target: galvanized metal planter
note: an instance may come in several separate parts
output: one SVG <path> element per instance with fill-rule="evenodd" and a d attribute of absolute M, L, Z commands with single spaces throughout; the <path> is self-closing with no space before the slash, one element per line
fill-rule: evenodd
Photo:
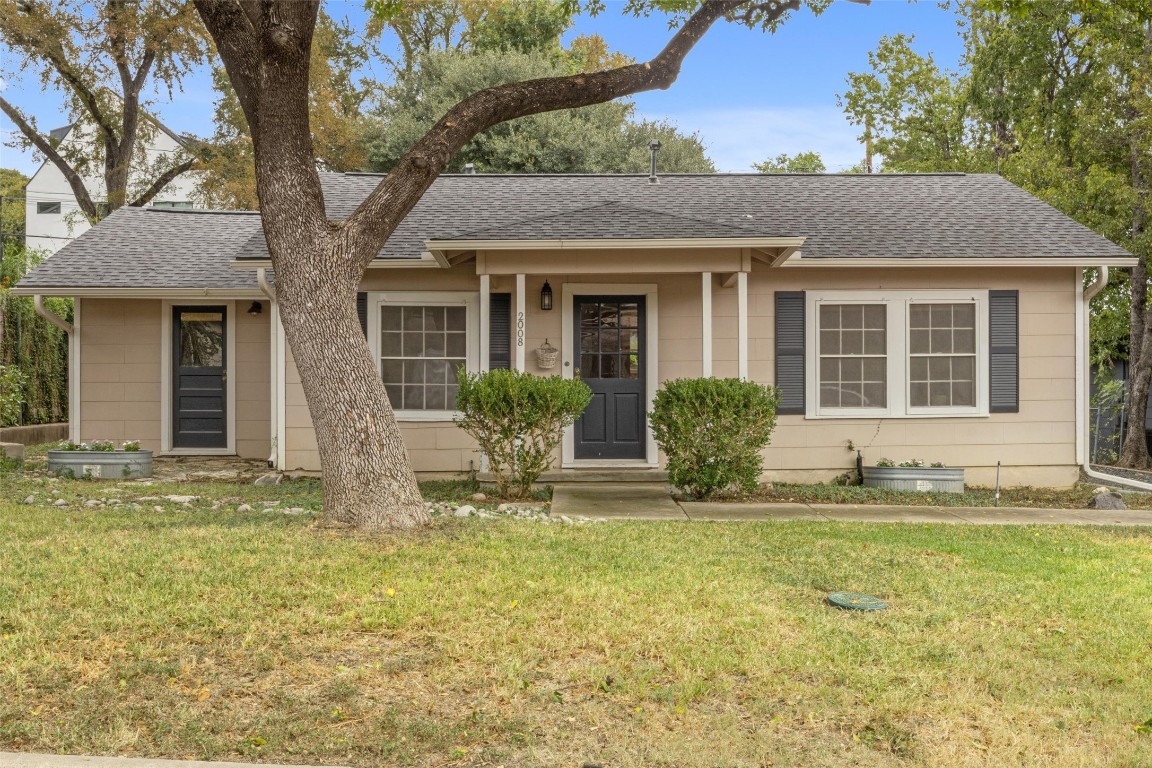
<path fill-rule="evenodd" d="M 887 467 L 865 466 L 862 471 L 864 485 L 869 487 L 926 492 L 943 492 L 960 493 L 964 491 L 964 469 L 949 467 Z"/>
<path fill-rule="evenodd" d="M 48 452 L 48 472 L 64 477 L 79 478 L 126 479 L 148 477 L 152 476 L 152 462 L 153 454 L 151 450 L 126 451 L 121 450 L 109 451 L 73 451 L 52 450 Z"/>

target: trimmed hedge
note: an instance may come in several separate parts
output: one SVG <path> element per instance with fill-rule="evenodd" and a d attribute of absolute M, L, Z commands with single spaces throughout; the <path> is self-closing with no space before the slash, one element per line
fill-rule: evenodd
<path fill-rule="evenodd" d="M 697 378 L 671 380 L 656 395 L 653 410 L 649 417 L 656 440 L 666 455 L 669 481 L 690 498 L 704 499 L 723 493 L 756 491 L 762 468 L 762 449 L 768 445 L 776 420 L 777 396 L 772 387 L 738 379 Z"/>
<path fill-rule="evenodd" d="M 499 495 L 514 498 L 526 497 L 539 476 L 551 466 L 553 452 L 562 439 L 563 430 L 574 422 L 590 402 L 592 393 L 589 387 L 580 380 L 566 380 L 558 376 L 542 377 L 506 369 L 498 369 L 483 373 L 470 374 L 461 369 L 456 407 L 462 414 L 455 423 L 475 439 L 486 457 Z"/>

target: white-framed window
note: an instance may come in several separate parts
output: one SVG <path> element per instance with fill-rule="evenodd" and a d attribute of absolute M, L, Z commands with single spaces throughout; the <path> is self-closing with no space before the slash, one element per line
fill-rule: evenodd
<path fill-rule="evenodd" d="M 458 372 L 461 367 L 469 371 L 477 371 L 479 355 L 479 294 L 460 292 L 387 292 L 369 294 L 369 317 L 368 330 L 381 376 L 393 408 L 400 420 L 451 420 L 456 413 L 455 406 Z"/>
<path fill-rule="evenodd" d="M 987 415 L 988 409 L 987 356 L 987 291 L 827 291 L 807 293 L 808 338 L 806 415 L 810 418 L 874 418 Z"/>

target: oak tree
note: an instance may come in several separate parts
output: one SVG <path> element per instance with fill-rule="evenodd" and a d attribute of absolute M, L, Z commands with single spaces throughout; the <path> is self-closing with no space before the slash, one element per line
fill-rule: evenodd
<path fill-rule="evenodd" d="M 667 88 L 675 81 L 686 56 L 715 23 L 725 19 L 772 31 L 802 0 L 630 0 L 626 8 L 644 14 L 664 5 L 681 16 L 665 47 L 651 60 L 604 70 L 514 82 L 480 90 L 456 104 L 419 138 L 351 215 L 342 220 L 330 220 L 325 211 L 309 122 L 309 67 L 320 0 L 195 0 L 196 6 L 217 47 L 247 121 L 252 138 L 263 229 L 275 272 L 275 289 L 284 331 L 293 353 L 315 429 L 323 473 L 325 509 L 330 518 L 368 529 L 411 528 L 429 521 L 392 409 L 356 317 L 354 297 L 364 272 L 388 238 L 454 156 L 476 135 L 499 123 L 529 115 L 596 104 L 647 90 Z M 830 0 L 808 0 L 814 11 L 824 10 Z"/>
<path fill-rule="evenodd" d="M 19 107 L 0 95 L 0 108 L 19 130 L 15 144 L 33 148 L 59 169 L 67 180 L 84 216 L 93 222 L 123 205 L 144 205 L 196 162 L 195 152 L 185 152 L 178 158 L 149 159 L 142 150 L 160 126 L 147 115 L 147 85 L 171 91 L 179 89 L 181 78 L 206 59 L 210 46 L 195 11 L 187 0 L 107 0 L 97 5 L 81 0 L 0 0 L 0 34 L 13 53 L 2 73 L 9 81 L 31 74 L 39 79 L 43 87 L 60 89 L 67 97 L 67 110 L 80 130 L 93 131 L 93 141 L 60 143 Z M 106 206 L 102 206 L 86 186 L 84 178 L 103 177 Z"/>

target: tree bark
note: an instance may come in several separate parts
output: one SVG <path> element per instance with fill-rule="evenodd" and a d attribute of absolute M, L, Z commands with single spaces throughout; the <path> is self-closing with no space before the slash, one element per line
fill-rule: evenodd
<path fill-rule="evenodd" d="M 308 70 L 311 38 L 319 6 L 314 0 L 266 0 L 262 3 L 227 0 L 195 0 L 196 7 L 215 42 L 251 130 L 263 227 L 272 260 L 281 320 L 298 368 L 316 433 L 324 482 L 325 510 L 328 517 L 371 530 L 413 528 L 429 521 L 391 406 L 355 315 L 354 296 L 364 272 L 389 237 L 460 148 L 484 129 L 516 117 L 598 103 L 645 90 L 668 87 L 676 78 L 685 56 L 716 20 L 755 10 L 768 23 L 799 6 L 799 0 L 706 0 L 674 34 L 665 48 L 652 61 L 599 72 L 507 84 L 475 93 L 454 107 L 409 151 L 346 221 L 327 220 L 314 158 L 308 115 Z"/>

